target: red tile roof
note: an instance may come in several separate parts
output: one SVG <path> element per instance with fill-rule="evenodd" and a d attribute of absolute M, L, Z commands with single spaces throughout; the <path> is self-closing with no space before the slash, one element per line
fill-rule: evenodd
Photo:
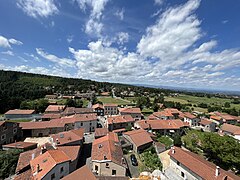
<path fill-rule="evenodd" d="M 185 112 L 183 113 L 186 118 L 192 119 L 196 118 L 196 116 L 188 112 Z"/>
<path fill-rule="evenodd" d="M 147 120 L 142 120 L 135 122 L 143 129 L 149 129 L 150 127 L 150 126 Z"/>
<path fill-rule="evenodd" d="M 224 123 L 221 127 L 222 132 L 223 131 L 226 131 L 234 135 L 240 135 L 240 127 L 238 126 L 233 125 Z"/>
<path fill-rule="evenodd" d="M 203 125 L 208 125 L 212 123 L 213 123 L 213 122 L 205 118 L 206 119 L 201 119 L 201 121 L 199 123 Z"/>
<path fill-rule="evenodd" d="M 122 113 L 127 113 L 132 114 L 130 113 L 137 114 L 141 114 L 141 112 L 140 108 L 119 108 L 119 112 L 121 113 L 124 112 Z"/>
<path fill-rule="evenodd" d="M 67 144 L 83 140 L 84 132 L 84 128 L 79 128 L 81 129 L 67 131 L 58 133 L 59 134 L 54 134 L 50 136 L 53 138 L 53 142 L 57 144 L 55 145 L 59 145 L 58 146 Z"/>
<path fill-rule="evenodd" d="M 110 103 L 106 103 L 102 105 L 105 107 L 117 107 L 119 105 Z"/>
<path fill-rule="evenodd" d="M 25 142 L 19 141 L 21 142 L 10 143 L 12 144 L 8 144 L 1 146 L 4 148 L 12 148 L 21 149 L 25 149 L 33 147 L 37 147 L 37 143 Z"/>
<path fill-rule="evenodd" d="M 101 104 L 95 104 L 91 107 L 94 109 L 99 108 L 103 108 L 103 105 Z"/>
<path fill-rule="evenodd" d="M 20 174 L 19 174 L 13 178 L 15 179 L 13 180 L 33 180 L 32 172 L 31 169 L 29 169 L 25 171 Z"/>
<path fill-rule="evenodd" d="M 42 129 L 51 128 L 60 127 L 64 127 L 65 124 L 60 121 L 56 121 L 50 120 L 52 121 L 48 121 L 32 122 L 20 122 L 19 124 L 20 128 L 21 126 L 23 130 L 26 129 Z"/>
<path fill-rule="evenodd" d="M 184 121 L 179 120 L 175 119 L 177 120 L 147 120 L 146 123 L 149 124 L 150 128 L 154 129 L 152 130 L 168 129 L 172 130 L 177 129 L 179 129 L 183 127 L 189 127 L 188 123 L 182 122 Z"/>
<path fill-rule="evenodd" d="M 135 122 L 135 121 L 132 117 L 131 115 L 119 115 L 121 116 L 116 116 L 108 117 L 107 120 L 108 124 L 113 124 L 122 123 L 126 123 Z"/>
<path fill-rule="evenodd" d="M 62 151 L 72 160 L 70 161 L 74 161 L 78 159 L 81 147 L 79 146 L 58 146 L 57 149 Z"/>
<path fill-rule="evenodd" d="M 146 144 L 153 142 L 151 137 L 148 133 L 148 132 L 142 129 L 137 130 L 129 131 L 122 134 L 129 136 L 135 145 L 138 147 L 143 145 Z"/>
<path fill-rule="evenodd" d="M 36 111 L 34 110 L 24 110 L 16 109 L 14 110 L 10 110 L 5 113 L 7 115 L 18 114 L 25 115 L 29 115 L 34 113 Z"/>
<path fill-rule="evenodd" d="M 210 119 L 211 119 L 219 121 L 223 119 L 219 116 L 213 115 L 212 116 L 211 114 Z"/>
<path fill-rule="evenodd" d="M 95 131 L 95 137 L 99 137 L 107 135 L 108 131 L 109 133 L 108 128 L 96 128 Z"/>
<path fill-rule="evenodd" d="M 72 160 L 62 151 L 60 150 L 50 150 L 40 155 L 34 159 L 30 161 L 30 164 L 32 172 L 32 173 L 36 175 L 34 175 L 34 179 L 41 179 L 50 171 L 58 164 Z M 37 168 L 39 165 L 40 170 L 37 174 L 36 171 L 37 173 Z"/>
<path fill-rule="evenodd" d="M 59 113 L 57 114 L 45 114 L 40 118 L 45 119 L 56 119 L 61 117 L 61 114 Z"/>
<path fill-rule="evenodd" d="M 79 179 L 84 180 L 96 180 L 96 178 L 86 165 L 76 170 L 70 174 L 62 178 L 62 180 L 75 180 Z"/>
<path fill-rule="evenodd" d="M 210 180 L 216 179 L 218 180 L 222 180 L 226 178 L 229 179 L 235 180 L 240 179 L 240 177 L 237 176 L 222 169 L 220 169 L 220 173 L 219 176 L 216 177 L 215 175 L 216 167 L 217 166 L 210 162 L 209 162 L 198 155 L 188 151 L 182 149 L 178 147 L 174 147 L 174 152 L 173 154 L 171 149 L 168 154 L 173 158 L 178 161 L 183 165 L 193 172 L 199 176 L 203 179 Z"/>
<path fill-rule="evenodd" d="M 63 111 L 66 106 L 64 105 L 50 105 L 46 108 L 45 112 L 58 112 Z"/>
<path fill-rule="evenodd" d="M 109 134 L 105 136 L 94 140 L 92 146 L 92 161 L 100 161 L 109 160 L 115 163 L 124 167 L 126 167 L 125 163 L 123 161 L 123 154 L 121 146 L 119 142 L 114 140 L 116 138 L 112 135 L 115 133 L 109 133 Z"/>

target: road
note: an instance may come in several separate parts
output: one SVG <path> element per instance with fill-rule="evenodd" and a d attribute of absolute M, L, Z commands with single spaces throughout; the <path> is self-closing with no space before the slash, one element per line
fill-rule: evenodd
<path fill-rule="evenodd" d="M 130 159 L 130 154 L 126 155 L 124 155 L 125 158 L 127 162 L 130 173 L 132 178 L 138 178 L 139 177 L 139 173 L 138 166 L 133 166 Z"/>

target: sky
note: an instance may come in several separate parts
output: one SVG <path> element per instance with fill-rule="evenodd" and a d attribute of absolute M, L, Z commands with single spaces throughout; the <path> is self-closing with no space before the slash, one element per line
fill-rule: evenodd
<path fill-rule="evenodd" d="M 240 1 L 236 0 L 136 0 L 10 0 L 2 1 L 0 3 L 0 69 L 35 73 L 66 77 L 89 79 L 99 81 L 115 82 L 131 84 L 142 84 L 160 86 L 223 90 L 233 90 L 238 91 L 240 87 Z"/>

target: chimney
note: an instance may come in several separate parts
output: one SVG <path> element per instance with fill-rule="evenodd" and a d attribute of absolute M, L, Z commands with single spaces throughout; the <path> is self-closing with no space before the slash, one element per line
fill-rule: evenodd
<path fill-rule="evenodd" d="M 171 153 L 174 154 L 175 154 L 175 148 L 173 147 L 171 147 Z"/>
<path fill-rule="evenodd" d="M 41 147 L 40 155 L 41 154 L 45 153 L 43 151 L 43 147 Z"/>
<path fill-rule="evenodd" d="M 40 166 L 41 165 L 37 164 L 37 168 L 36 172 L 38 173 L 40 170 Z"/>
<path fill-rule="evenodd" d="M 32 161 L 35 157 L 35 154 L 33 152 L 32 155 Z"/>
<path fill-rule="evenodd" d="M 220 175 L 220 167 L 218 166 L 216 166 L 215 175 L 216 177 Z"/>

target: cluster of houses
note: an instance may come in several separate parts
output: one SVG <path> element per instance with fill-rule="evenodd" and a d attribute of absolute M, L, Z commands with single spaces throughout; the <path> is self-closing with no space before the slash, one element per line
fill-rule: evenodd
<path fill-rule="evenodd" d="M 166 108 L 159 112 L 155 112 L 146 118 L 142 115 L 140 108 L 132 107 L 119 107 L 115 104 L 96 104 L 89 108 L 83 108 L 67 107 L 63 105 L 49 105 L 42 116 L 37 116 L 33 110 L 11 110 L 5 113 L 5 119 L 31 119 L 34 121 L 28 122 L 0 121 L 0 145 L 3 150 L 18 149 L 24 151 L 20 154 L 14 179 L 76 179 L 78 176 L 86 179 L 111 179 L 115 177 L 121 177 L 127 179 L 128 165 L 123 153 L 123 148 L 130 149 L 136 153 L 140 153 L 152 145 L 155 147 L 160 146 L 156 140 L 156 135 L 166 135 L 183 134 L 185 129 L 194 128 L 210 132 L 214 132 L 218 131 L 219 134 L 226 134 L 240 140 L 240 127 L 233 125 L 240 120 L 236 117 L 216 112 L 211 113 L 210 118 L 199 118 L 195 115 L 188 112 L 182 112 L 176 109 L 170 108 Z M 239 179 L 234 174 L 227 172 L 195 154 L 177 147 L 173 147 L 169 152 L 171 169 L 167 171 L 162 179 L 171 179 L 171 175 L 172 171 L 180 177 L 184 179 Z M 91 163 L 86 166 L 79 168 L 79 163 L 82 159 L 81 154 L 84 145 L 85 135 L 94 134 L 91 146 Z M 41 144 L 27 141 L 21 141 L 27 138 L 35 138 L 46 137 L 47 141 Z M 198 168 L 200 163 L 202 168 Z"/>

